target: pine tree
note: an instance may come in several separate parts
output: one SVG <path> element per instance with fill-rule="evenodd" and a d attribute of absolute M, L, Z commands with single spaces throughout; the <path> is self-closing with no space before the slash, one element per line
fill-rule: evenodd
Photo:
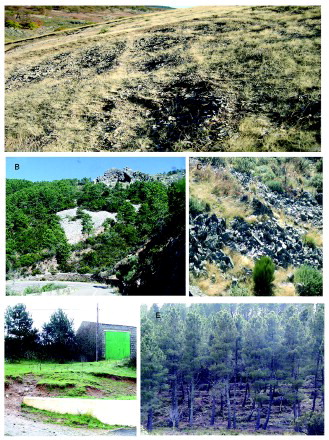
<path fill-rule="evenodd" d="M 43 344 L 48 354 L 53 358 L 62 361 L 72 360 L 76 353 L 76 339 L 73 327 L 73 321 L 69 319 L 62 309 L 59 309 L 51 315 L 49 322 L 44 324 L 42 328 L 42 333 L 41 335 Z"/>
<path fill-rule="evenodd" d="M 147 413 L 147 418 L 146 429 L 151 432 L 153 428 L 153 418 L 154 410 L 157 409 L 160 404 L 159 393 L 161 389 L 164 389 L 165 376 L 167 372 L 164 366 L 165 362 L 165 356 L 157 344 L 157 335 L 155 329 L 157 323 L 153 321 L 146 316 L 144 316 L 141 321 L 141 376 L 142 380 L 141 395 L 141 403 L 144 409 Z"/>
<path fill-rule="evenodd" d="M 20 303 L 12 307 L 8 307 L 5 314 L 5 357 L 13 359 L 20 359 L 28 356 L 30 352 L 36 349 L 38 338 L 38 332 L 33 326 L 33 319 L 26 309 L 24 304 Z"/>
<path fill-rule="evenodd" d="M 232 424 L 231 404 L 230 395 L 230 381 L 233 373 L 234 363 L 234 356 L 236 336 L 236 328 L 232 316 L 227 311 L 223 311 L 216 314 L 213 321 L 212 344 L 210 348 L 210 354 L 212 361 L 212 366 L 211 368 L 217 378 L 218 381 L 222 382 L 225 388 L 225 394 L 227 409 L 227 428 L 231 430 Z"/>
<path fill-rule="evenodd" d="M 194 410 L 195 388 L 201 365 L 201 349 L 202 327 L 202 323 L 201 318 L 197 310 L 190 309 L 187 314 L 186 321 L 184 328 L 184 346 L 183 361 L 184 379 L 188 384 L 188 396 L 189 418 L 189 426 L 193 428 L 194 414 Z"/>

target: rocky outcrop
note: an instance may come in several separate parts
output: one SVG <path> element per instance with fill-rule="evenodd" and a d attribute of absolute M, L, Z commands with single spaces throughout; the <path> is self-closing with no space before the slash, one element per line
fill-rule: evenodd
<path fill-rule="evenodd" d="M 271 191 L 269 187 L 247 173 L 242 173 L 231 169 L 230 172 L 239 182 L 245 192 L 249 192 L 252 184 L 256 188 L 257 198 L 252 200 L 252 206 L 255 215 L 266 214 L 271 215 L 273 210 L 282 210 L 285 214 L 293 219 L 296 225 L 307 222 L 316 227 L 322 227 L 322 193 L 318 193 L 314 195 L 310 191 L 292 189 L 288 192 L 281 192 Z M 250 203 L 248 194 L 243 194 L 240 199 L 241 202 Z"/>
<path fill-rule="evenodd" d="M 82 220 L 77 217 L 77 208 L 73 208 L 65 210 L 55 213 L 60 219 L 60 224 L 64 231 L 67 239 L 68 243 L 75 244 L 86 239 L 88 237 L 83 233 Z M 97 235 L 104 232 L 103 224 L 108 219 L 116 221 L 117 213 L 110 213 L 106 211 L 101 211 L 95 212 L 83 209 L 83 212 L 89 215 L 93 224 L 93 235 Z"/>
<path fill-rule="evenodd" d="M 154 180 L 150 175 L 143 173 L 139 171 L 134 171 L 127 167 L 123 169 L 112 168 L 106 171 L 103 176 L 97 177 L 94 181 L 94 183 L 103 183 L 108 186 L 115 186 L 117 183 L 128 184 L 132 183 L 136 181 L 150 181 Z"/>
<path fill-rule="evenodd" d="M 206 261 L 217 264 L 221 270 L 225 271 L 234 266 L 231 258 L 222 251 L 224 246 L 253 259 L 257 259 L 265 255 L 270 256 L 276 265 L 286 268 L 291 265 L 296 267 L 305 264 L 318 268 L 322 268 L 322 250 L 304 245 L 302 240 L 303 230 L 289 226 L 282 228 L 274 217 L 270 217 L 265 221 L 261 221 L 249 223 L 243 219 L 237 217 L 227 225 L 225 220 L 214 215 L 201 214 L 191 219 L 190 234 L 190 271 L 197 276 L 205 274 Z"/>
<path fill-rule="evenodd" d="M 169 185 L 177 180 L 182 179 L 185 175 L 185 171 L 180 171 L 172 173 L 166 173 L 151 175 L 138 171 L 134 171 L 130 168 L 127 167 L 122 169 L 112 168 L 106 171 L 103 176 L 97 177 L 94 181 L 94 183 L 103 183 L 108 186 L 112 187 L 119 183 L 126 185 L 139 181 L 145 182 L 152 181 L 159 181 L 166 185 Z"/>

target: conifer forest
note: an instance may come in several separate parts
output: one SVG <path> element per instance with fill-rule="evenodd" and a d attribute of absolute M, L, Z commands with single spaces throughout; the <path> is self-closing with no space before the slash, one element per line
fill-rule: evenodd
<path fill-rule="evenodd" d="M 141 312 L 141 417 L 143 426 L 150 434 L 285 434 L 324 435 L 324 304 L 165 304 L 149 307 L 143 304 Z"/>

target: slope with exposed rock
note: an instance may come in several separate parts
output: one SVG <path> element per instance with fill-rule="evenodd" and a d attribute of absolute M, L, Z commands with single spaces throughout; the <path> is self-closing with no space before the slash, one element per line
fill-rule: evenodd
<path fill-rule="evenodd" d="M 191 189 L 192 197 L 190 207 L 190 272 L 193 284 L 206 292 L 214 294 L 252 294 L 251 278 L 255 262 L 263 256 L 269 256 L 277 268 L 277 294 L 298 294 L 302 287 L 293 281 L 296 268 L 305 266 L 321 271 L 323 262 L 322 239 L 322 159 L 249 159 L 223 160 L 219 164 L 203 158 L 199 161 L 191 160 Z"/>
<path fill-rule="evenodd" d="M 105 23 L 90 25 L 6 44 L 6 151 L 289 151 L 320 151 L 320 48 L 320 8 L 316 6 L 240 6 L 226 7 L 207 7 L 185 8 L 111 20 Z"/>

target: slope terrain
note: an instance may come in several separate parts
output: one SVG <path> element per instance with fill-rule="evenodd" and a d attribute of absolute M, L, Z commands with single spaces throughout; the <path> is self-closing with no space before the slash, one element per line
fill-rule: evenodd
<path fill-rule="evenodd" d="M 274 283 L 276 295 L 322 295 L 322 159 L 286 158 L 257 159 L 247 158 L 226 159 L 212 158 L 191 159 L 190 188 L 190 269 L 192 294 L 229 295 L 251 295 L 253 290 L 252 277 L 255 262 L 265 256 L 270 257 L 276 267 Z M 303 289 L 313 278 L 318 280 L 318 287 L 310 290 Z"/>
<path fill-rule="evenodd" d="M 59 364 L 42 362 L 37 364 L 30 361 L 11 364 L 6 362 L 5 371 L 5 430 L 7 435 L 103 435 L 113 433 L 108 430 L 120 428 L 102 424 L 98 421 L 76 416 L 59 414 L 46 411 L 39 411 L 22 404 L 24 396 L 53 397 L 70 397 L 100 399 L 136 399 L 136 373 L 134 369 L 125 367 L 117 363 L 111 363 L 107 361 L 94 363 L 73 363 Z"/>
<path fill-rule="evenodd" d="M 320 147 L 320 7 L 286 7 L 280 6 L 244 7 L 202 7 L 166 11 L 115 19 L 104 23 L 56 32 L 6 44 L 6 151 L 254 151 L 318 151 Z"/>
<path fill-rule="evenodd" d="M 5 6 L 5 36 L 6 42 L 10 42 L 27 38 L 33 38 L 37 36 L 69 29 L 84 26 L 88 26 L 100 23 L 137 15 L 161 11 L 162 9 L 157 7 L 139 6 L 83 6 L 64 6 Z"/>
<path fill-rule="evenodd" d="M 76 179 L 47 182 L 32 182 L 25 180 L 7 179 L 7 261 L 8 295 L 22 294 L 60 294 L 65 295 L 104 294 L 108 295 L 123 294 L 169 294 L 185 294 L 185 170 L 179 170 L 153 176 L 126 170 L 110 169 L 92 182 L 88 179 Z"/>

